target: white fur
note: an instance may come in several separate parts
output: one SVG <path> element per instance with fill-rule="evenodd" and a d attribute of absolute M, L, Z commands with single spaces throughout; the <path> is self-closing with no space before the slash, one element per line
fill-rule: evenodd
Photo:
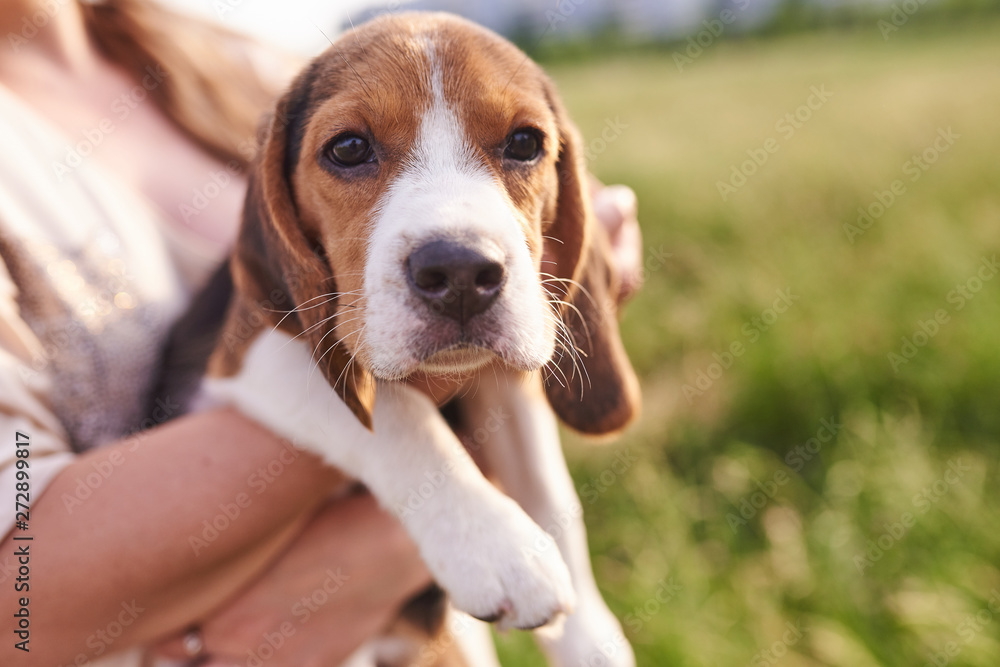
<path fill-rule="evenodd" d="M 523 370 L 537 369 L 551 358 L 556 340 L 551 313 L 524 237 L 522 215 L 484 165 L 477 162 L 458 116 L 445 100 L 441 70 L 434 65 L 431 51 L 430 106 L 422 116 L 416 141 L 401 173 L 388 188 L 375 215 L 364 276 L 365 326 L 359 345 L 361 359 L 376 377 L 395 380 L 416 371 L 426 356 L 427 333 L 435 328 L 429 307 L 410 291 L 405 272 L 407 257 L 423 244 L 434 239 L 451 238 L 498 247 L 505 257 L 506 283 L 491 309 L 477 316 L 483 345 L 510 365 Z"/>
<path fill-rule="evenodd" d="M 402 384 L 379 384 L 374 412 L 374 433 L 364 428 L 316 369 L 306 344 L 277 331 L 259 335 L 249 348 L 239 374 L 231 378 L 207 378 L 203 389 L 215 400 L 235 406 L 264 425 L 365 484 L 382 505 L 395 513 L 413 538 L 427 566 L 458 609 L 478 617 L 502 616 L 501 625 L 523 627 L 542 625 L 572 608 L 575 598 L 567 568 L 553 540 L 532 521 L 516 503 L 493 487 L 483 476 L 429 398 Z"/>
<path fill-rule="evenodd" d="M 536 635 L 551 663 L 560 667 L 574 667 L 596 664 L 612 667 L 635 667 L 635 657 L 618 621 L 607 607 L 596 585 L 590 563 L 581 503 L 577 495 L 560 446 L 557 422 L 544 396 L 540 378 L 537 373 L 525 380 L 514 375 L 500 376 L 497 383 L 484 382 L 474 396 L 462 400 L 466 415 L 472 425 L 487 424 L 491 414 L 503 414 L 509 420 L 482 445 L 481 454 L 487 467 L 495 474 L 500 485 L 545 530 L 554 537 L 568 565 L 578 600 L 577 608 L 560 626 L 540 629 Z"/>

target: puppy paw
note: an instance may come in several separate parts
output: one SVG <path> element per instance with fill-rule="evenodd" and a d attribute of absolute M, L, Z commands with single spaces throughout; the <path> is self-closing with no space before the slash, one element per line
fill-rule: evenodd
<path fill-rule="evenodd" d="M 570 613 L 576 600 L 568 569 L 553 539 L 531 520 L 517 504 L 505 496 L 498 495 L 479 506 L 475 512 L 459 511 L 460 516 L 451 518 L 447 537 L 423 548 L 424 558 L 439 584 L 448 592 L 455 607 L 479 619 L 496 623 L 501 628 L 533 629 L 546 625 L 561 615 Z"/>

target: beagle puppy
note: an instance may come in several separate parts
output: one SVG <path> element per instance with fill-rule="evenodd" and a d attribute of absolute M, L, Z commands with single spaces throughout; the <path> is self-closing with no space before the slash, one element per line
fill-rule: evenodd
<path fill-rule="evenodd" d="M 590 211 L 580 140 L 547 76 L 514 45 L 481 27 L 444 13 L 407 13 L 376 19 L 344 36 L 308 66 L 279 101 L 251 179 L 240 236 L 231 263 L 234 293 L 201 390 L 210 401 L 236 407 L 362 484 L 405 526 L 454 610 L 506 627 L 538 628 L 543 648 L 555 665 L 634 665 L 632 651 L 594 584 L 578 499 L 560 448 L 556 418 L 583 434 L 606 435 L 622 430 L 638 411 L 638 383 L 621 344 L 616 319 L 617 278 L 608 259 L 608 241 Z M 357 658 L 379 664 L 497 664 L 479 625 L 449 624 L 462 657 L 401 658 L 398 640 L 393 650 L 368 647 Z M 466 448 L 438 407 L 447 401 L 458 405 L 474 446 Z M 488 481 L 468 449 L 497 482 Z"/>

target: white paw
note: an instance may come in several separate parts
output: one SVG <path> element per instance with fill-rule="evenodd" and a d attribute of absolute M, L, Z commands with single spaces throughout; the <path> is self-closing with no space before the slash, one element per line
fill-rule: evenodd
<path fill-rule="evenodd" d="M 582 602 L 577 612 L 567 617 L 562 628 L 542 629 L 537 633 L 550 664 L 556 667 L 577 667 L 595 665 L 606 667 L 635 667 L 636 663 L 633 651 L 625 636 L 620 624 L 599 598 L 593 605 L 590 600 Z"/>
<path fill-rule="evenodd" d="M 532 629 L 546 625 L 562 614 L 570 613 L 576 601 L 568 569 L 553 539 L 531 520 L 515 502 L 502 494 L 497 493 L 482 499 L 479 508 L 454 513 L 448 517 L 449 529 L 439 531 L 433 543 L 424 544 L 422 550 L 426 563 L 440 585 L 448 592 L 455 607 L 479 619 L 497 623 L 500 628 Z"/>

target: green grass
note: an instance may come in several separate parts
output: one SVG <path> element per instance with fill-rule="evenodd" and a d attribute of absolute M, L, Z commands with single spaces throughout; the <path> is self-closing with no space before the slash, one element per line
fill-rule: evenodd
<path fill-rule="evenodd" d="M 1000 250 L 1000 25 L 985 19 L 978 25 L 950 25 L 945 33 L 918 24 L 883 39 L 873 24 L 854 32 L 715 44 L 680 73 L 668 53 L 620 56 L 549 67 L 585 137 L 598 137 L 609 118 L 629 126 L 589 166 L 603 181 L 629 183 L 638 192 L 648 257 L 661 247 L 671 258 L 650 275 L 622 321 L 626 344 L 644 383 L 644 417 L 619 443 L 605 447 L 567 438 L 567 452 L 579 487 L 606 474 L 599 500 L 585 505 L 596 574 L 611 606 L 623 619 L 641 665 L 922 666 L 954 641 L 948 665 L 1000 665 L 1000 613 L 981 612 L 1000 585 L 1000 493 L 996 492 L 1000 419 L 1000 275 L 976 284 L 980 262 Z M 716 185 L 771 136 L 780 148 L 724 202 Z M 906 190 L 865 233 L 850 240 L 844 228 L 898 178 Z M 950 128 L 960 136 L 917 181 L 904 171 L 904 163 L 933 144 L 940 128 Z M 775 123 L 807 100 L 813 85 L 834 93 L 790 138 L 777 131 Z M 894 369 L 889 358 L 940 309 L 949 317 L 910 360 Z M 740 341 L 746 350 L 698 396 L 686 391 L 731 344 Z M 767 311 L 782 288 L 799 298 L 753 341 L 742 330 Z M 500 642 L 507 665 L 542 664 L 524 633 L 515 633 Z M 789 467 L 786 455 L 819 434 L 823 418 L 843 424 L 832 440 L 812 443 L 815 456 Z M 804 628 L 779 659 L 759 653 L 781 640 L 789 621 Z M 625 448 L 638 458 L 625 473 L 610 480 L 610 463 Z M 858 559 L 881 536 L 885 554 L 859 572 Z M 949 292 L 962 284 L 982 288 L 960 308 Z M 655 598 L 664 581 L 680 588 L 664 603 Z M 948 473 L 950 460 L 962 464 L 962 477 Z M 772 498 L 753 494 L 777 481 Z"/>

